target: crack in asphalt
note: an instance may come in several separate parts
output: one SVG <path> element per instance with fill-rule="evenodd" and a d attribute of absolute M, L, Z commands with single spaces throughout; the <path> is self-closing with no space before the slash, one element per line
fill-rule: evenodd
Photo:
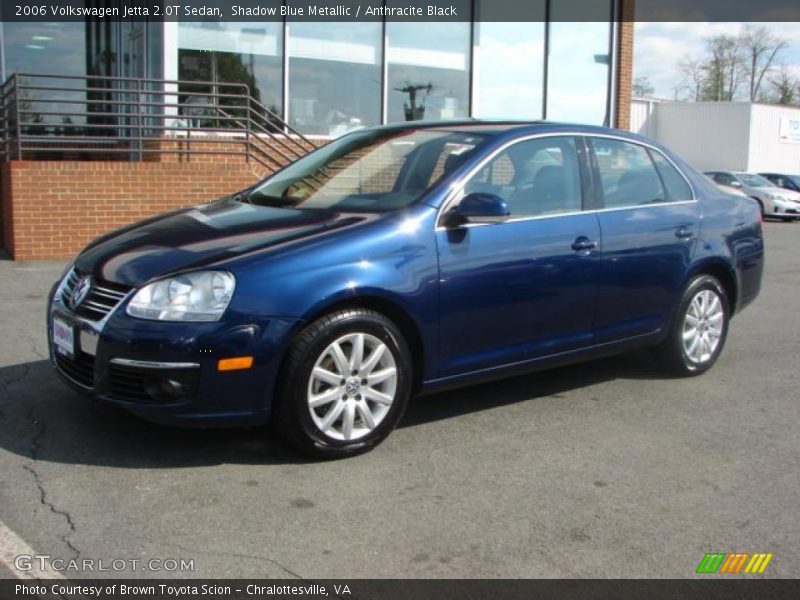
<path fill-rule="evenodd" d="M 29 472 L 33 476 L 39 492 L 40 498 L 40 504 L 46 507 L 54 514 L 63 517 L 68 525 L 69 531 L 64 535 L 59 536 L 62 542 L 74 553 L 73 560 L 78 560 L 81 554 L 79 549 L 75 547 L 69 538 L 74 533 L 77 531 L 72 517 L 69 512 L 56 508 L 54 504 L 47 499 L 47 494 L 39 473 L 31 465 L 23 465 L 23 468 Z"/>
<path fill-rule="evenodd" d="M 19 377 L 14 377 L 4 380 L 0 380 L 0 392 L 7 390 L 11 386 L 20 382 L 27 378 L 31 370 L 28 363 L 20 365 L 22 368 L 22 373 Z"/>
<path fill-rule="evenodd" d="M 253 555 L 236 553 L 230 553 L 230 554 L 214 552 L 209 552 L 213 554 L 224 554 L 238 558 L 245 559 L 259 560 L 268 562 L 278 567 L 288 574 L 298 579 L 304 579 L 301 575 L 293 571 L 286 567 L 278 561 L 272 558 Z"/>
<path fill-rule="evenodd" d="M 43 481 L 40 475 L 33 465 L 26 464 L 22 467 L 32 475 L 39 492 L 39 500 L 41 505 L 45 507 L 52 513 L 64 518 L 68 527 L 67 533 L 59 536 L 59 539 L 74 553 L 73 560 L 77 560 L 81 557 L 81 552 L 72 542 L 70 538 L 77 530 L 71 514 L 64 510 L 58 509 L 49 499 Z M 32 407 L 28 415 L 29 420 L 33 425 L 38 426 L 38 430 L 32 439 L 30 445 L 30 457 L 34 464 L 38 461 L 38 455 L 41 444 L 41 440 L 46 432 L 46 425 L 34 417 L 34 407 Z"/>
<path fill-rule="evenodd" d="M 3 380 L 0 380 L 0 392 L 5 391 L 12 386 L 25 380 L 31 374 L 31 369 L 29 364 L 26 363 L 21 365 L 22 373 L 18 376 Z M 6 413 L 0 408 L 0 418 L 6 419 Z"/>
<path fill-rule="evenodd" d="M 276 560 L 268 557 L 248 554 L 210 550 L 188 549 L 178 544 L 171 543 L 166 544 L 171 545 L 188 554 L 196 553 L 214 555 L 246 559 L 256 560 L 270 563 L 278 567 L 289 575 L 298 579 L 304 579 L 304 577 L 288 568 Z"/>

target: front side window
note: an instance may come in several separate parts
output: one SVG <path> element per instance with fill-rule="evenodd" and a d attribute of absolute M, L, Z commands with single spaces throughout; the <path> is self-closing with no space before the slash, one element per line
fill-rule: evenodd
<path fill-rule="evenodd" d="M 770 181 L 763 177 L 759 175 L 748 173 L 739 173 L 738 177 L 743 184 L 753 187 L 775 187 Z"/>
<path fill-rule="evenodd" d="M 485 139 L 485 135 L 441 130 L 408 130 L 395 132 L 377 131 L 357 132 L 341 138 L 296 162 L 267 180 L 249 194 L 247 200 L 257 205 L 303 209 L 334 210 L 342 212 L 386 212 L 410 205 L 466 159 Z"/>
<path fill-rule="evenodd" d="M 576 212 L 582 210 L 581 181 L 578 157 L 574 137 L 547 137 L 520 142 L 511 146 L 497 155 L 467 182 L 464 188 L 464 194 L 480 192 L 494 194 L 505 200 L 509 207 L 512 218 Z"/>
<path fill-rule="evenodd" d="M 646 148 L 637 144 L 611 139 L 595 138 L 591 140 L 600 177 L 600 186 L 604 202 L 606 208 L 617 208 L 660 203 L 667 200 L 667 192 Z"/>

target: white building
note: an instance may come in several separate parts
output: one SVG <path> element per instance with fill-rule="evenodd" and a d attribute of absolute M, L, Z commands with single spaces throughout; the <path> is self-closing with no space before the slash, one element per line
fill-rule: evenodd
<path fill-rule="evenodd" d="M 694 103 L 633 99 L 631 114 L 631 130 L 654 139 L 666 145 L 700 170 L 728 169 L 761 172 L 767 171 L 800 174 L 800 108 L 787 107 L 746 102 L 698 102 Z"/>

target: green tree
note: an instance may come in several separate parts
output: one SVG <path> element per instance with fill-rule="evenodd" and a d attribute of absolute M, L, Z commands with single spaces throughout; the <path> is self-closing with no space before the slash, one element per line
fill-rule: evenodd
<path fill-rule="evenodd" d="M 800 80 L 796 77 L 792 76 L 785 66 L 780 69 L 777 76 L 769 80 L 772 95 L 764 99 L 781 105 L 792 106 L 799 104 L 800 96 Z"/>
<path fill-rule="evenodd" d="M 720 101 L 730 101 L 734 99 L 742 78 L 743 71 L 742 52 L 738 37 L 725 34 L 721 34 L 706 39 L 706 48 L 708 57 L 703 64 L 703 70 L 705 79 L 701 94 L 701 100 Z"/>

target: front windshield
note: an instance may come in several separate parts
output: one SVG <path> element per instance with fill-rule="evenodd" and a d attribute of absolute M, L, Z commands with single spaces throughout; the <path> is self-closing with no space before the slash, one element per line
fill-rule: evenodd
<path fill-rule="evenodd" d="M 386 212 L 410 205 L 446 174 L 461 163 L 478 145 L 486 140 L 486 135 L 430 129 L 426 130 L 365 131 L 348 135 L 301 159 L 267 180 L 248 195 L 247 200 L 255 205 L 304 209 L 328 209 L 343 212 Z"/>
<path fill-rule="evenodd" d="M 763 177 L 759 175 L 747 173 L 740 173 L 736 175 L 744 184 L 753 187 L 775 187 L 770 181 Z"/>

